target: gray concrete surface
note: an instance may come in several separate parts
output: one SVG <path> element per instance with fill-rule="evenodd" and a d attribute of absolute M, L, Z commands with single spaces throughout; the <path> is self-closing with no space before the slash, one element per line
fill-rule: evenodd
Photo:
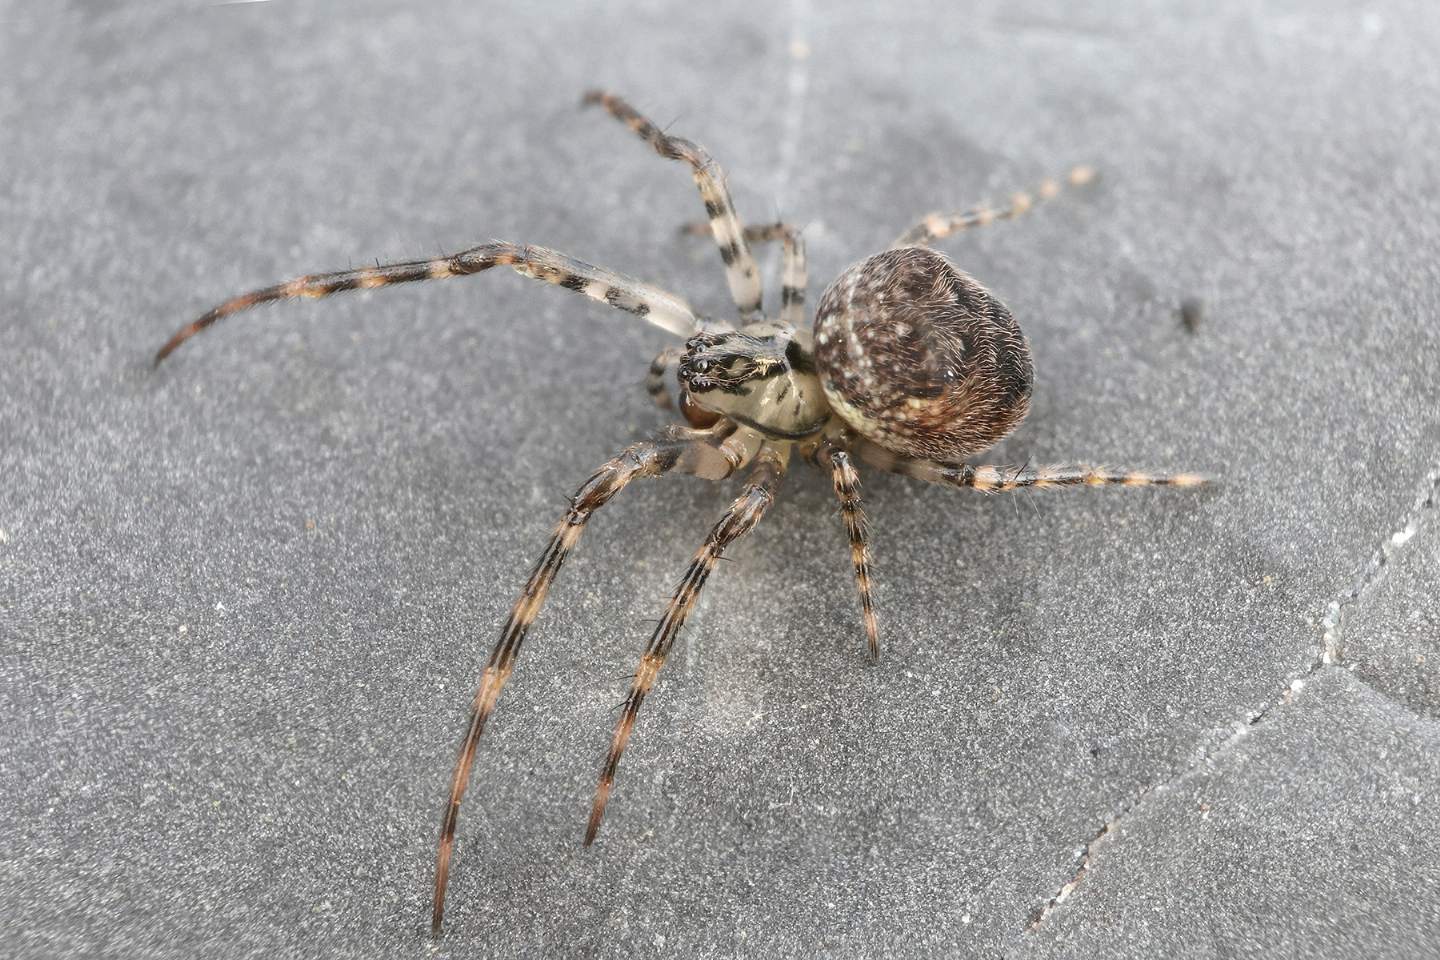
<path fill-rule="evenodd" d="M 1406 956 L 1439 955 L 1435 505 L 1440 453 L 1440 124 L 1440 10 L 1424 2 L 904 4 L 574 5 L 533 14 L 459 4 L 274 2 L 242 5 L 78 3 L 0 15 L 0 796 L 0 955 L 28 957 L 335 956 Z M 841 528 L 822 478 L 797 472 L 780 504 L 719 573 L 644 713 L 598 845 L 578 843 L 616 703 L 666 591 L 731 491 L 689 481 L 646 485 L 606 509 L 560 580 L 480 751 L 443 942 L 425 935 L 435 833 L 465 704 L 502 619 L 567 494 L 594 465 L 661 422 L 639 385 L 664 336 L 621 315 L 503 275 L 279 306 L 223 323 L 152 374 L 148 357 L 171 331 L 225 295 L 307 271 L 435 253 L 497 236 L 539 243 L 653 279 L 719 311 L 726 297 L 714 251 L 673 236 L 700 209 L 686 176 L 576 101 L 593 84 L 612 87 L 725 162 L 743 214 L 805 222 L 815 287 L 924 213 L 1018 188 L 1081 160 L 1101 168 L 1102 182 L 1026 218 L 942 245 L 1010 304 L 1032 340 L 1040 378 L 1032 417 L 994 458 L 1193 468 L 1224 474 L 1219 493 L 1105 490 L 984 498 L 867 473 L 885 659 L 866 665 Z M 1176 316 L 1187 296 L 1205 303 L 1193 333 Z"/>

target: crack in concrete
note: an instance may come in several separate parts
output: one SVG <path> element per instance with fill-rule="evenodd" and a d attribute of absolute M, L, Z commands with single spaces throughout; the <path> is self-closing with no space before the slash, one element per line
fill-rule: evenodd
<path fill-rule="evenodd" d="M 1038 929 L 1048 916 L 1080 886 L 1089 870 L 1091 860 L 1096 847 L 1140 801 L 1152 791 L 1153 785 L 1142 788 L 1133 799 L 1112 816 L 1100 828 L 1081 848 L 1076 869 L 1069 880 L 1062 884 L 1049 900 L 1034 910 L 1027 928 L 1028 933 Z"/>
<path fill-rule="evenodd" d="M 1321 661 L 1327 665 L 1343 661 L 1344 651 L 1342 637 L 1345 613 L 1377 585 L 1396 553 L 1404 548 L 1424 524 L 1426 511 L 1435 509 L 1440 500 L 1440 464 L 1427 473 L 1423 489 L 1397 530 L 1384 540 L 1374 552 L 1352 587 L 1330 602 L 1321 623 L 1323 628 Z"/>
<path fill-rule="evenodd" d="M 1213 747 L 1202 748 L 1194 761 L 1168 778 L 1143 787 L 1102 825 L 1079 850 L 1076 869 L 1048 900 L 1033 911 L 1026 932 L 1033 932 L 1081 885 L 1089 871 L 1096 848 L 1118 828 L 1119 823 L 1152 793 L 1164 791 L 1183 781 L 1202 766 L 1211 763 L 1248 735 L 1251 729 L 1268 719 L 1279 707 L 1288 703 L 1319 670 L 1343 662 L 1344 649 L 1342 635 L 1346 612 L 1377 586 L 1397 552 L 1405 548 L 1426 521 L 1426 513 L 1440 506 L 1440 463 L 1426 473 L 1422 490 L 1396 531 L 1386 537 L 1371 555 L 1351 586 L 1329 602 L 1321 621 L 1322 633 L 1320 654 L 1306 668 L 1288 681 L 1286 688 L 1278 699 L 1250 712 L 1243 723 L 1236 723 L 1230 735 Z"/>

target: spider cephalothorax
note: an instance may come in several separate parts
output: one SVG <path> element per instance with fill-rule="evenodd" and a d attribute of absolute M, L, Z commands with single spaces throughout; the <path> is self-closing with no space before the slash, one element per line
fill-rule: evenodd
<path fill-rule="evenodd" d="M 440 930 L 459 809 L 480 737 L 552 583 L 592 514 L 633 480 L 679 472 L 719 480 L 745 469 L 745 487 L 698 549 L 653 631 L 626 698 L 601 775 L 585 836 L 587 846 L 596 837 L 623 750 L 674 641 L 723 551 L 756 524 L 772 502 L 793 453 L 829 472 L 847 531 L 869 651 L 878 656 L 878 631 L 871 595 L 868 539 L 852 452 L 877 467 L 933 482 L 992 491 L 1063 485 L 1198 485 L 1202 477 L 1080 467 L 993 467 L 964 463 L 1014 429 L 1026 413 L 1033 378 L 1028 346 L 1010 312 L 981 285 L 926 245 L 953 232 L 1016 216 L 1032 207 L 1037 196 L 1015 193 L 1006 204 L 925 217 L 890 248 L 843 272 L 820 299 L 813 335 L 805 325 L 806 254 L 798 231 L 783 223 L 745 228 L 736 215 L 719 166 L 697 144 L 663 133 L 618 97 L 596 91 L 585 96 L 625 123 L 661 155 L 690 165 L 740 318 L 736 326 L 705 320 L 683 299 L 656 287 L 541 247 L 495 241 L 449 256 L 297 278 L 226 300 L 174 334 L 156 356 L 157 364 L 197 332 L 225 317 L 263 302 L 473 274 L 500 266 L 629 312 L 673 335 L 688 337 L 685 349 L 667 348 L 651 363 L 648 390 L 663 408 L 673 406 L 666 373 L 678 361 L 679 404 L 688 426 L 672 425 L 607 461 L 580 486 L 530 575 L 483 670 L 452 779 L 441 829 L 431 927 Z M 750 243 L 782 243 L 781 307 L 773 318 L 764 317 L 760 283 Z M 1075 168 L 1067 179 L 1074 185 L 1090 180 L 1089 168 Z M 1047 180 L 1037 198 L 1052 198 L 1061 187 Z"/>
<path fill-rule="evenodd" d="M 679 363 L 678 378 L 682 389 L 693 403 L 775 439 L 799 440 L 812 436 L 824 427 L 831 414 L 817 376 L 807 334 L 787 324 L 761 322 L 733 332 L 700 334 L 690 339 Z"/>

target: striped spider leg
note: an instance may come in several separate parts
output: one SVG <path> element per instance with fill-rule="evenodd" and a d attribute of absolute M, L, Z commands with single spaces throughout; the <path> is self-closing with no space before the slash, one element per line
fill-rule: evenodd
<path fill-rule="evenodd" d="M 673 410 L 677 406 L 666 382 L 667 375 L 671 367 L 678 363 L 684 352 L 681 348 L 670 346 L 659 352 L 652 361 L 647 372 L 646 383 L 646 392 L 660 410 Z"/>
<path fill-rule="evenodd" d="M 683 298 L 644 282 L 546 248 L 505 242 L 489 242 L 452 255 L 300 277 L 228 299 L 175 333 L 155 355 L 157 366 L 187 340 L 223 318 L 263 303 L 294 298 L 319 298 L 354 289 L 369 289 L 401 283 L 472 275 L 499 266 L 508 267 L 525 276 L 567 289 L 633 314 L 673 334 L 685 337 L 709 325 Z"/>
<path fill-rule="evenodd" d="M 988 225 L 1001 220 L 1014 219 L 1033 209 L 1036 203 L 1052 199 L 1062 191 L 1062 180 L 1048 177 L 1032 191 L 1015 192 L 1004 204 L 983 203 L 960 212 L 933 212 L 923 217 L 916 225 L 905 232 L 893 243 L 891 247 L 925 246 L 954 233 Z M 1077 187 L 1090 183 L 1097 175 L 1092 167 L 1081 165 L 1071 169 L 1063 179 L 1063 183 Z"/>
<path fill-rule="evenodd" d="M 859 454 L 867 463 L 897 474 L 934 483 L 989 492 L 1008 492 L 1024 488 L 1040 488 L 1064 486 L 1098 486 L 1117 485 L 1130 487 L 1149 486 L 1197 487 L 1213 482 L 1205 475 L 1192 472 L 1157 473 L 1135 470 L 1120 470 L 1097 466 L 1078 465 L 1010 466 L 943 463 L 907 457 L 864 440 L 859 447 Z"/>
<path fill-rule="evenodd" d="M 816 447 L 811 457 L 817 466 L 829 469 L 833 488 L 847 531 L 856 583 L 871 661 L 879 661 L 878 625 L 873 603 L 870 573 L 869 532 L 868 523 L 861 504 L 859 475 L 852 462 L 850 454 L 844 443 L 825 437 Z"/>
<path fill-rule="evenodd" d="M 743 237 L 748 244 L 757 245 L 778 240 L 782 244 L 780 321 L 799 327 L 803 325 L 805 318 L 805 303 L 808 273 L 804 240 L 800 229 L 784 222 L 744 226 Z M 710 234 L 709 224 L 705 222 L 686 223 L 681 229 L 682 235 L 705 236 Z"/>
<path fill-rule="evenodd" d="M 712 480 L 723 479 L 754 460 L 761 445 L 760 435 L 724 422 L 707 432 L 673 427 L 652 440 L 635 444 L 599 468 L 577 491 L 532 571 L 487 661 L 472 702 L 467 730 L 455 764 L 438 847 L 432 913 L 432 935 L 440 932 L 460 806 L 467 787 L 477 745 L 500 694 L 513 669 L 522 644 L 565 560 L 578 542 L 591 515 L 634 480 L 643 477 L 657 477 L 676 471 Z"/>
<path fill-rule="evenodd" d="M 761 312 L 763 291 L 758 271 L 739 218 L 731 199 L 723 170 L 704 148 L 686 139 L 669 136 L 620 97 L 601 90 L 587 91 L 582 100 L 583 105 L 599 105 L 651 145 L 660 156 L 685 162 L 691 167 L 693 178 L 703 200 L 711 232 L 725 266 L 728 286 L 740 314 L 746 316 Z"/>
<path fill-rule="evenodd" d="M 777 490 L 785 474 L 791 445 L 772 446 L 767 444 L 761 447 L 747 479 L 745 489 L 711 530 L 695 555 L 673 594 L 664 614 L 652 633 L 624 704 L 599 781 L 583 844 L 591 846 L 600 827 L 622 754 L 631 736 L 640 706 L 653 687 L 659 672 L 709 576 L 726 548 L 754 528 L 773 501 Z"/>
<path fill-rule="evenodd" d="M 799 229 L 782 222 L 745 228 L 745 238 L 753 244 L 779 240 L 782 245 L 781 302 L 779 321 L 801 328 L 805 319 L 805 302 L 808 274 L 805 243 Z"/>

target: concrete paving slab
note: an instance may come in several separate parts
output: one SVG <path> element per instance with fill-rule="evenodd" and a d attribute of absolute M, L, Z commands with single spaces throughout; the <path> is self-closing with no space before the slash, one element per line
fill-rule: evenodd
<path fill-rule="evenodd" d="M 7 955 L 245 956 L 748 955 L 949 955 L 1027 950 L 1031 918 L 1077 870 L 1077 849 L 1146 790 L 1174 781 L 1323 661 L 1327 612 L 1350 592 L 1440 460 L 1440 198 L 1436 8 L 1418 3 L 1135 4 L 1102 12 L 1065 4 L 581 5 L 525 10 L 366 3 L 69 4 L 48 15 L 10 12 L 0 33 L 0 313 L 7 321 L 0 375 L 0 793 L 0 933 Z M 1089 461 L 1223 473 L 1218 493 L 1113 490 L 974 497 L 867 472 L 885 656 L 867 666 L 841 529 L 824 479 L 797 471 L 778 506 L 717 576 L 643 715 L 598 845 L 578 843 L 617 701 L 665 595 L 734 486 L 657 482 L 608 507 L 561 578 L 483 745 L 464 818 L 446 938 L 434 948 L 425 934 L 435 832 L 464 711 L 485 656 L 564 499 L 595 465 L 663 422 L 641 390 L 646 363 L 667 339 L 620 314 L 498 275 L 274 307 L 223 323 L 153 373 L 148 358 L 170 332 L 224 296 L 301 273 L 439 253 L 497 237 L 540 243 L 671 286 L 714 312 L 727 309 L 715 252 L 674 236 L 700 209 L 686 175 L 577 102 L 595 84 L 614 88 L 724 162 L 743 215 L 806 223 L 815 299 L 824 282 L 933 208 L 964 205 L 1089 161 L 1102 179 L 1026 218 L 943 244 L 1011 306 L 1031 339 L 1040 373 L 1032 415 L 994 461 Z M 1317 957 L 1406 944 L 1378 929 L 1312 938 Z M 1398 579 L 1369 636 L 1395 628 L 1424 583 Z M 1204 306 L 1192 331 L 1176 313 L 1186 300 Z"/>

